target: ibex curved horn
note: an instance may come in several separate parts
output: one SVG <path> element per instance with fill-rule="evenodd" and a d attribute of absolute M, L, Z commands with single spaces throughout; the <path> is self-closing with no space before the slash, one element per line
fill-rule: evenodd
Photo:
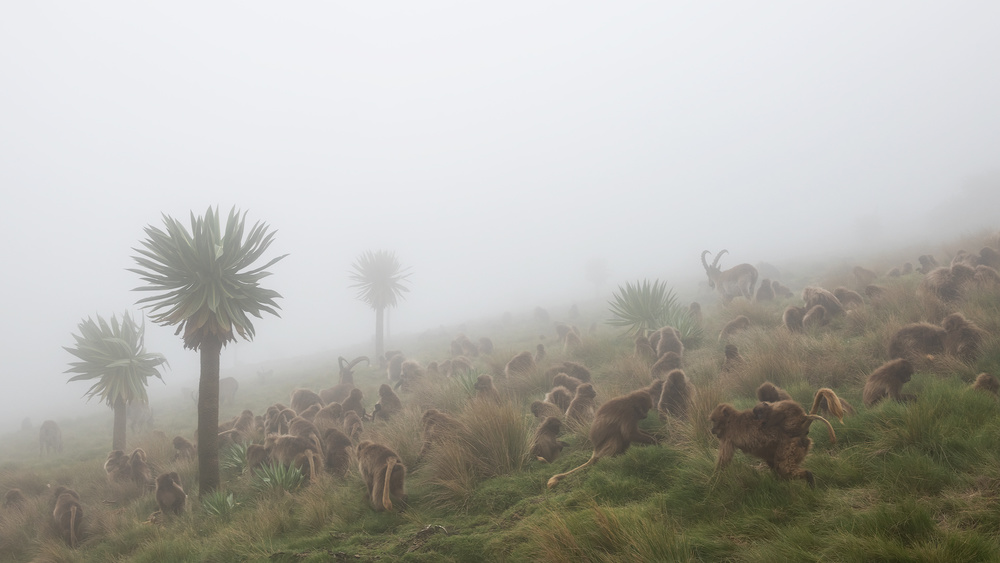
<path fill-rule="evenodd" d="M 706 250 L 702 252 L 701 258 L 704 268 L 705 268 L 707 272 L 710 268 L 705 258 L 706 254 L 710 254 L 710 251 Z"/>
<path fill-rule="evenodd" d="M 339 364 L 339 368 L 341 372 L 344 371 L 344 367 L 347 362 L 346 358 L 342 356 L 341 355 L 338 359 Z"/>
<path fill-rule="evenodd" d="M 723 255 L 724 254 L 728 253 L 728 250 L 724 249 L 723 249 L 715 256 L 714 261 L 712 266 L 717 268 L 719 261 Z"/>
<path fill-rule="evenodd" d="M 369 358 L 366 356 L 359 356 L 353 360 L 348 364 L 347 369 L 351 369 L 355 366 L 362 361 L 365 361 L 369 365 L 371 365 Z"/>

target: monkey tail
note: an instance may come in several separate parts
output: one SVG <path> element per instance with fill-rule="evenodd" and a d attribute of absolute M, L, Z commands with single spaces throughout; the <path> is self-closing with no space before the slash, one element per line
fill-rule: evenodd
<path fill-rule="evenodd" d="M 306 450 L 306 453 L 309 465 L 310 470 L 310 474 L 309 479 L 310 483 L 315 482 L 317 479 L 315 458 L 317 454 L 310 450 Z"/>
<path fill-rule="evenodd" d="M 323 450 L 324 451 L 322 442 L 318 434 L 312 432 L 311 437 L 313 443 L 316 447 L 315 454 L 318 455 L 322 455 Z"/>
<path fill-rule="evenodd" d="M 843 424 L 844 411 L 840 399 L 831 388 L 821 388 L 816 393 L 812 407 L 809 413 L 811 416 L 818 412 L 820 402 L 825 398 L 830 413 L 838 419 L 841 424 Z"/>
<path fill-rule="evenodd" d="M 70 506 L 70 520 L 69 525 L 70 547 L 75 549 L 77 543 L 76 530 L 77 505 Z"/>
<path fill-rule="evenodd" d="M 565 473 L 555 475 L 548 480 L 547 485 L 548 488 L 553 488 L 564 478 L 572 473 L 591 465 L 599 458 L 595 455 L 591 455 L 593 456 L 586 462 L 580 466 Z"/>
<path fill-rule="evenodd" d="M 392 473 L 397 460 L 395 457 L 390 457 L 387 462 L 386 471 L 384 481 L 382 503 L 385 510 L 392 510 L 392 505 L 390 497 L 390 482 Z"/>
<path fill-rule="evenodd" d="M 807 418 L 811 420 L 821 420 L 826 424 L 828 428 L 829 436 L 831 443 L 836 443 L 836 436 L 832 424 L 820 415 L 808 414 Z"/>

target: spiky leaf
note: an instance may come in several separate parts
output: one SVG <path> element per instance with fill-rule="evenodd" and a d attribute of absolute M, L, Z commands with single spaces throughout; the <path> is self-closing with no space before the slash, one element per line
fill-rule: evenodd
<path fill-rule="evenodd" d="M 175 219 L 163 214 L 165 231 L 148 225 L 145 230 L 148 238 L 141 243 L 141 248 L 132 248 L 138 254 L 132 257 L 139 267 L 128 269 L 139 275 L 146 284 L 134 289 L 156 293 L 137 302 L 149 311 L 151 320 L 162 325 L 176 325 L 178 334 L 183 333 L 185 348 L 198 349 L 205 336 L 212 334 L 225 343 L 235 339 L 234 332 L 248 341 L 256 335 L 249 315 L 260 318 L 263 312 L 278 316 L 276 299 L 281 297 L 277 292 L 260 286 L 259 281 L 269 275 L 266 270 L 287 255 L 280 255 L 261 266 L 253 267 L 272 243 L 274 232 L 269 232 L 266 224 L 257 222 L 245 235 L 245 213 L 241 215 L 235 208 L 231 210 L 224 229 L 220 228 L 218 212 L 210 207 L 202 218 L 191 213 L 191 232 Z"/>
<path fill-rule="evenodd" d="M 690 316 L 688 310 L 680 305 L 675 295 L 665 282 L 643 280 L 633 283 L 627 282 L 613 294 L 613 300 L 608 302 L 612 317 L 605 322 L 613 326 L 627 327 L 626 334 L 630 337 L 667 326 L 673 326 L 680 331 L 684 341 L 700 339 L 701 330 Z"/>
<path fill-rule="evenodd" d="M 271 463 L 262 465 L 254 470 L 254 478 L 251 482 L 252 487 L 260 492 L 269 491 L 282 490 L 290 492 L 295 491 L 304 484 L 305 478 L 299 468 L 293 465 L 288 466 L 278 463 Z"/>
<path fill-rule="evenodd" d="M 149 378 L 154 376 L 163 380 L 158 367 L 168 363 L 162 354 L 146 352 L 144 345 L 144 325 L 136 324 L 129 314 L 125 313 L 120 321 L 113 315 L 109 323 L 98 314 L 96 320 L 89 317 L 78 324 L 79 334 L 72 334 L 76 346 L 63 348 L 80 360 L 72 363 L 65 373 L 76 373 L 69 381 L 95 380 L 85 394 L 89 398 L 97 397 L 111 408 L 119 399 L 126 404 L 148 402 L 146 388 Z"/>

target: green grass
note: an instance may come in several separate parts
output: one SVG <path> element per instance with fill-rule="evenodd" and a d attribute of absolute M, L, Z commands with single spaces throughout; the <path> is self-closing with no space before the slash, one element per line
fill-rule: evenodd
<path fill-rule="evenodd" d="M 363 437 L 393 447 L 407 467 L 408 506 L 391 512 L 373 511 L 355 462 L 343 480 L 327 474 L 308 484 L 281 467 L 246 473 L 244 448 L 223 449 L 223 490 L 199 500 L 195 460 L 174 460 L 169 437 L 194 437 L 194 404 L 179 396 L 156 410 L 159 433 L 128 434 L 128 449 L 145 448 L 155 472 L 177 471 L 189 496 L 185 514 L 170 518 L 149 518 L 158 509 L 151 491 L 130 483 L 108 483 L 102 467 L 110 442 L 110 411 L 60 422 L 68 445 L 62 455 L 39 459 L 35 431 L 0 435 L 0 493 L 16 486 L 29 498 L 23 511 L 0 509 L 0 561 L 22 561 L 516 561 L 1000 561 L 1000 402 L 967 387 L 978 372 L 1000 373 L 1000 294 L 970 290 L 964 302 L 949 307 L 914 297 L 920 275 L 877 280 L 888 289 L 885 297 L 819 330 L 795 335 L 780 328 L 781 311 L 799 297 L 768 303 L 733 302 L 727 307 L 705 305 L 704 335 L 699 345 L 687 345 L 682 366 L 698 390 L 690 421 L 661 420 L 653 413 L 640 425 L 660 439 L 659 445 L 636 447 L 571 475 L 554 490 L 546 489 L 547 478 L 583 463 L 592 453 L 585 433 L 563 433 L 570 446 L 550 465 L 527 455 L 535 424 L 527 406 L 546 392 L 545 369 L 567 359 L 587 365 L 601 401 L 650 383 L 648 366 L 632 357 L 632 343 L 606 325 L 569 353 L 556 343 L 552 323 L 539 323 L 528 312 L 502 325 L 491 321 L 462 327 L 470 337 L 489 335 L 497 346 L 495 354 L 475 358 L 472 378 L 426 379 L 401 396 L 405 409 L 391 420 L 366 423 Z M 758 460 L 739 453 L 724 471 L 715 471 L 717 440 L 710 434 L 707 416 L 720 401 L 747 409 L 755 404 L 754 391 L 766 379 L 786 388 L 796 400 L 809 404 L 817 387 L 831 386 L 859 412 L 834 424 L 838 440 L 832 444 L 822 424 L 812 426 L 813 447 L 804 464 L 817 478 L 814 490 L 801 481 L 781 481 Z M 860 399 L 865 376 L 886 359 L 886 339 L 904 323 L 939 319 L 956 309 L 990 332 L 983 355 L 972 365 L 941 356 L 921 369 L 903 389 L 919 398 L 908 404 L 886 402 L 867 409 Z M 276 364 L 268 378 L 243 377 L 236 403 L 221 408 L 224 420 L 247 408 L 261 414 L 273 402 L 286 402 L 294 388 L 322 389 L 336 382 L 336 356 Z M 49 527 L 51 487 L 69 485 L 80 493 L 84 507 L 84 543 L 70 551 Z M 458 437 L 418 461 L 421 412 L 431 406 L 448 412 L 461 422 Z M 721 373 L 722 347 L 713 337 L 737 314 L 750 316 L 753 326 L 731 338 L 747 361 L 737 370 Z M 506 382 L 502 368 L 512 355 L 534 347 L 545 342 L 549 355 L 535 371 Z M 399 347 L 424 363 L 449 358 L 449 336 L 401 342 Z M 505 401 L 496 406 L 473 401 L 470 384 L 480 372 L 492 374 Z M 356 378 L 370 408 L 386 375 L 373 367 L 358 366 Z M 606 308 L 597 305 L 572 322 L 582 328 L 608 317 Z M 837 272 L 838 284 L 851 282 Z"/>

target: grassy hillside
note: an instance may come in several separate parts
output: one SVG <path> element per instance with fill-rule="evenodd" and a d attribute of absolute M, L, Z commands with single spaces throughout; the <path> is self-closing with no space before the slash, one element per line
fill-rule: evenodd
<path fill-rule="evenodd" d="M 555 489 L 546 489 L 547 478 L 585 462 L 592 453 L 585 429 L 563 431 L 569 445 L 552 465 L 538 462 L 526 453 L 536 424 L 527 407 L 550 388 L 545 369 L 567 359 L 590 369 L 600 402 L 650 384 L 649 364 L 633 356 L 633 344 L 602 323 L 608 312 L 600 309 L 538 321 L 530 315 L 461 327 L 470 338 L 491 337 L 496 352 L 472 359 L 476 373 L 492 374 L 505 401 L 495 406 L 471 400 L 473 376 L 425 379 L 401 396 L 405 411 L 394 419 L 366 424 L 363 438 L 391 446 L 407 465 L 408 506 L 391 512 L 374 512 L 356 467 L 342 480 L 329 475 L 288 492 L 242 470 L 239 452 L 223 452 L 223 492 L 199 501 L 195 461 L 174 461 L 169 437 L 194 435 L 195 404 L 181 397 L 156 405 L 156 429 L 129 435 L 129 449 L 143 447 L 157 472 L 177 471 L 190 496 L 183 516 L 149 518 L 158 509 L 152 492 L 135 484 L 108 483 L 103 467 L 110 441 L 110 415 L 60 421 L 67 444 L 62 454 L 39 459 L 35 431 L 1 438 L 0 492 L 19 487 L 29 500 L 23 510 L 0 509 L 0 559 L 7 561 L 374 561 L 1000 561 L 1000 408 L 995 397 L 970 389 L 970 382 L 982 371 L 1000 376 L 1000 287 L 970 286 L 959 301 L 948 303 L 920 294 L 921 273 L 877 278 L 883 296 L 820 328 L 794 334 L 782 326 L 782 313 L 788 305 L 802 305 L 801 286 L 856 286 L 847 264 L 784 280 L 797 296 L 760 303 L 737 299 L 725 307 L 704 295 L 704 337 L 686 342 L 682 366 L 698 391 L 690 422 L 650 414 L 640 425 L 661 440 L 657 446 L 637 447 L 567 478 Z M 817 387 L 831 387 L 858 410 L 834 425 L 838 440 L 832 444 L 822 423 L 812 426 L 813 447 L 804 464 L 816 477 L 816 486 L 778 479 L 761 461 L 738 452 L 728 469 L 715 471 L 718 440 L 711 435 L 708 415 L 719 402 L 752 408 L 756 387 L 766 379 L 784 388 L 798 401 L 810 404 Z M 937 322 L 957 310 L 989 333 L 982 354 L 969 364 L 941 354 L 922 363 L 904 391 L 917 395 L 915 402 L 863 406 L 862 389 L 867 375 L 888 359 L 887 339 L 904 324 L 919 321 Z M 287 404 L 293 388 L 324 389 L 336 382 L 337 359 L 320 357 L 279 366 L 266 377 L 243 373 L 236 404 L 222 407 L 223 420 L 247 408 L 259 414 L 276 401 Z M 86 537 L 81 548 L 69 549 L 51 527 L 51 489 L 60 484 L 80 492 Z M 450 412 L 463 424 L 459 436 L 419 461 L 422 411 L 431 407 Z M 424 363 L 448 359 L 454 332 L 430 332 L 401 344 L 406 356 Z M 736 369 L 722 370 L 724 342 L 716 341 L 722 326 L 740 314 L 749 317 L 752 327 L 731 337 L 745 361 Z M 535 371 L 507 380 L 502 368 L 513 355 L 546 344 L 548 354 Z M 370 411 L 385 373 L 362 365 L 355 376 Z M 557 342 L 552 321 L 567 321 L 582 328 L 582 346 L 567 352 Z M 905 253 L 862 265 L 882 273 L 917 257 Z M 979 236 L 950 244 L 973 251 L 998 241 Z M 946 265 L 951 256 L 938 250 L 937 259 Z"/>

